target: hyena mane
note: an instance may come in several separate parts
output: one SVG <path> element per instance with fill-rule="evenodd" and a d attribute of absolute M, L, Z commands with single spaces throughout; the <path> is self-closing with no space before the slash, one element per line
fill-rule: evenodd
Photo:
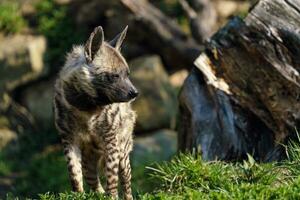
<path fill-rule="evenodd" d="M 54 101 L 55 123 L 60 134 L 65 156 L 67 161 L 69 176 L 73 190 L 79 192 L 83 192 L 83 178 L 91 189 L 97 192 L 105 192 L 115 198 L 118 196 L 118 190 L 119 175 L 122 182 L 125 199 L 132 199 L 131 190 L 131 171 L 129 158 L 129 154 L 132 149 L 132 134 L 135 122 L 136 116 L 135 112 L 131 109 L 130 103 L 137 97 L 138 92 L 132 83 L 129 78 L 129 68 L 126 61 L 120 52 L 121 45 L 126 35 L 127 27 L 110 42 L 104 42 L 104 35 L 102 27 L 96 27 L 85 44 L 85 45 L 74 46 L 70 53 L 67 54 L 65 64 L 59 74 L 55 86 Z M 100 182 L 99 175 L 104 175 L 106 179 L 106 189 L 104 190 Z"/>

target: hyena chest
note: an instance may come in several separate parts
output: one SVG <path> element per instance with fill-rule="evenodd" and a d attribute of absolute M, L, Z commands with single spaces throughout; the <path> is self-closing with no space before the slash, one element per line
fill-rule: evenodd
<path fill-rule="evenodd" d="M 83 148 L 93 148 L 93 150 L 98 152 L 101 154 L 105 153 L 105 146 L 109 140 L 113 140 L 119 148 L 120 152 L 124 152 L 131 151 L 132 147 L 132 132 L 134 127 L 135 119 L 135 113 L 129 108 L 123 108 L 120 106 L 112 107 L 108 110 L 103 111 L 94 115 L 88 120 L 87 125 L 87 131 L 84 133 L 79 135 L 80 142 Z"/>

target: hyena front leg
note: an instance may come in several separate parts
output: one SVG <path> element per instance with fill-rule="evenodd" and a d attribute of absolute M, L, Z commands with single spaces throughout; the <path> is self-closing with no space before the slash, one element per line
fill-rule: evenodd
<path fill-rule="evenodd" d="M 99 155 L 91 150 L 84 150 L 82 159 L 83 171 L 84 178 L 86 182 L 93 191 L 101 193 L 104 193 L 104 190 L 100 182 L 98 170 L 99 166 L 98 167 L 99 161 Z"/>
<path fill-rule="evenodd" d="M 117 136 L 113 133 L 111 134 L 106 134 L 104 138 L 105 146 L 105 173 L 107 181 L 106 190 L 106 191 L 112 198 L 117 199 L 118 197 L 118 180 L 119 160 L 119 150 Z"/>
<path fill-rule="evenodd" d="M 81 156 L 81 152 L 78 146 L 74 144 L 72 144 L 64 140 L 62 140 L 64 152 L 67 163 L 68 170 L 72 188 L 73 191 L 78 192 L 82 192 L 84 191 L 83 186 L 82 175 Z"/>
<path fill-rule="evenodd" d="M 131 186 L 131 169 L 129 156 L 129 152 L 123 154 L 120 160 L 120 173 L 123 186 L 124 192 L 124 199 L 127 200 L 131 200 L 133 199 L 132 195 Z"/>

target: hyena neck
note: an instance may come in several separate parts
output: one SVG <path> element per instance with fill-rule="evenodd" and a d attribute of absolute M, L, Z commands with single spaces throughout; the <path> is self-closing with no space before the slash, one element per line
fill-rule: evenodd
<path fill-rule="evenodd" d="M 91 96 L 87 93 L 83 91 L 79 91 L 73 86 L 74 87 L 67 88 L 67 89 L 63 87 L 64 95 L 65 102 L 72 106 L 74 108 L 80 111 L 90 113 L 98 112 L 102 110 L 110 109 L 113 105 L 117 106 L 126 105 L 130 104 L 130 102 L 111 102 L 104 96 L 102 100 L 101 97 L 98 96 L 96 99 Z"/>
<path fill-rule="evenodd" d="M 81 111 L 90 111 L 96 108 L 97 107 L 94 98 L 84 91 L 85 90 L 77 89 L 74 85 L 70 84 L 72 85 L 64 85 L 63 88 L 64 92 L 64 96 L 68 104 L 69 104 L 77 109 Z"/>
<path fill-rule="evenodd" d="M 92 96 L 82 88 L 77 88 L 73 85 L 65 85 L 63 88 L 66 101 L 72 106 L 81 111 L 90 112 L 92 112 L 96 110 L 102 109 L 113 104 L 104 94 L 98 91 L 96 95 L 97 96 Z"/>

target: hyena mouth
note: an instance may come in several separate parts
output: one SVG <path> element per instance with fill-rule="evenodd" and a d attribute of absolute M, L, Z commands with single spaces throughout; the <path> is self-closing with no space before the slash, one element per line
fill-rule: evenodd
<path fill-rule="evenodd" d="M 114 102 L 110 99 L 112 98 L 110 98 L 101 90 L 96 90 L 97 96 L 95 100 L 95 101 L 98 106 L 107 105 L 112 103 Z"/>

